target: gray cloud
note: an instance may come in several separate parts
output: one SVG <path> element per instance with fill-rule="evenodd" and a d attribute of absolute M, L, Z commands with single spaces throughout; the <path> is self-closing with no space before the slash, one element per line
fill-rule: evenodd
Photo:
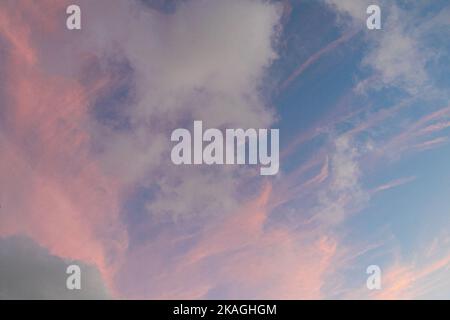
<path fill-rule="evenodd" d="M 111 298 L 101 278 L 99 271 L 94 267 L 75 261 L 66 261 L 58 257 L 52 255 L 45 249 L 41 247 L 31 240 L 23 237 L 10 237 L 8 238 L 0 238 L 0 300 L 15 299 L 106 299 Z M 66 287 L 66 280 L 68 276 L 66 272 L 67 267 L 72 264 L 77 264 L 81 269 L 81 290 L 68 290 Z"/>

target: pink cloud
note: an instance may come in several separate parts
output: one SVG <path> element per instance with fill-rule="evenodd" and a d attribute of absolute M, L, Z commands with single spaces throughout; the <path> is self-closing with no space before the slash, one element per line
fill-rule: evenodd
<path fill-rule="evenodd" d="M 142 247 L 131 255 L 121 273 L 122 290 L 134 298 L 152 298 L 161 299 L 168 298 L 191 299 L 204 298 L 217 289 L 222 297 L 254 298 L 317 299 L 323 297 L 321 290 L 326 276 L 333 268 L 332 261 L 337 249 L 337 242 L 333 237 L 325 235 L 313 230 L 301 234 L 283 227 L 266 229 L 266 224 L 269 212 L 272 187 L 268 183 L 257 198 L 249 202 L 230 216 L 211 223 L 195 236 L 195 245 L 186 251 L 179 252 L 176 248 L 180 241 L 188 241 L 188 238 L 180 238 L 173 234 L 166 233 L 157 240 Z"/>
<path fill-rule="evenodd" d="M 450 255 L 448 255 L 434 260 L 428 261 L 423 266 L 417 266 L 413 264 L 397 264 L 391 267 L 383 277 L 383 289 L 374 294 L 374 298 L 387 300 L 398 299 L 417 299 L 430 292 L 434 287 L 428 285 L 433 282 L 433 276 L 438 276 L 442 281 L 446 281 L 446 274 L 448 271 L 450 263 Z"/>
<path fill-rule="evenodd" d="M 403 177 L 405 178 L 396 179 L 389 182 L 385 184 L 379 186 L 372 190 L 373 193 L 377 193 L 378 192 L 387 190 L 401 186 L 408 183 L 412 182 L 416 180 L 416 177 Z"/>
<path fill-rule="evenodd" d="M 53 23 L 45 24 L 34 30 L 25 22 L 26 18 L 45 22 L 43 11 L 50 16 L 61 13 L 64 6 L 50 1 L 27 7 L 25 0 L 12 7 L 4 4 L 1 10 L 0 32 L 10 46 L 6 58 L 8 65 L 5 70 L 8 80 L 5 93 L 5 129 L 0 136 L 3 149 L 0 158 L 1 193 L 2 197 L 0 236 L 23 234 L 49 249 L 50 253 L 64 258 L 80 260 L 97 265 L 111 289 L 115 290 L 115 280 L 123 276 L 130 280 L 132 289 L 114 293 L 131 297 L 147 297 L 151 296 L 171 298 L 202 297 L 218 284 L 216 278 L 240 284 L 235 287 L 266 297 L 280 297 L 293 298 L 302 297 L 319 298 L 323 276 L 336 249 L 335 241 L 314 233 L 304 238 L 287 229 L 264 230 L 270 208 L 271 188 L 269 184 L 257 199 L 248 203 L 216 224 L 208 224 L 200 233 L 197 244 L 174 260 L 165 260 L 169 251 L 181 241 L 169 231 L 163 234 L 158 242 L 145 245 L 142 249 L 127 253 L 127 234 L 119 215 L 122 197 L 122 182 L 115 177 L 106 175 L 101 164 L 91 150 L 92 135 L 86 128 L 89 124 L 88 106 L 99 92 L 115 80 L 106 75 L 90 80 L 88 89 L 75 78 L 53 73 L 44 67 L 38 41 L 41 31 L 57 38 L 60 31 Z M 134 268 L 149 273 L 151 282 L 133 279 L 134 273 L 121 273 Z M 213 276 L 204 276 L 206 266 L 218 257 L 219 266 Z M 159 286 L 156 294 L 149 291 L 155 284 Z M 323 168 L 319 176 L 327 176 Z"/>
<path fill-rule="evenodd" d="M 88 90 L 75 79 L 51 74 L 42 67 L 33 39 L 33 30 L 22 20 L 29 16 L 40 21 L 49 18 L 41 12 L 52 15 L 61 4 L 52 1 L 40 2 L 39 11 L 34 2 L 22 1 L 11 6 L 1 4 L 0 32 L 10 45 L 6 58 L 5 75 L 8 79 L 5 94 L 6 103 L 4 122 L 5 129 L 0 137 L 3 151 L 0 156 L 0 171 L 2 202 L 1 212 L 0 235 L 24 234 L 49 249 L 52 254 L 65 258 L 82 260 L 97 266 L 107 278 L 112 265 L 110 260 L 127 246 L 127 236 L 119 221 L 119 183 L 116 179 L 105 176 L 90 151 L 90 137 L 86 130 L 88 111 L 88 103 L 101 81 Z M 52 30 L 52 25 L 48 24 L 43 27 L 47 31 Z"/>

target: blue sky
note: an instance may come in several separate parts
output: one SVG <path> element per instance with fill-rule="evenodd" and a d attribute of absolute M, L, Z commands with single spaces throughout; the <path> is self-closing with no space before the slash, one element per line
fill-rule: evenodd
<path fill-rule="evenodd" d="M 77 1 L 83 13 L 82 30 L 65 30 L 67 1 L 42 0 L 39 6 L 27 0 L 0 4 L 0 85 L 0 143 L 4 146 L 0 159 L 0 198 L 0 253 L 5 253 L 2 272 L 18 279 L 0 287 L 0 297 L 28 297 L 20 277 L 10 269 L 33 247 L 40 253 L 27 262 L 40 278 L 51 278 L 43 264 L 59 269 L 71 261 L 87 267 L 91 284 L 85 296 L 146 299 L 257 299 L 398 299 L 447 298 L 450 292 L 449 171 L 450 89 L 450 7 L 447 1 L 376 1 L 381 9 L 381 30 L 366 29 L 368 0 L 295 0 L 275 1 L 249 0 L 123 1 L 119 0 Z M 210 128 L 278 128 L 280 132 L 280 172 L 274 177 L 261 177 L 253 166 L 175 166 L 170 160 L 170 133 L 177 128 L 192 126 L 193 120 L 201 120 Z M 34 296 L 49 298 L 60 296 L 60 278 L 43 290 L 39 281 L 30 284 Z M 377 264 L 381 269 L 381 290 L 368 290 L 366 267 Z"/>
<path fill-rule="evenodd" d="M 388 143 L 392 136 L 406 130 L 428 114 L 448 105 L 449 92 L 448 59 L 448 25 L 432 25 L 439 15 L 449 18 L 447 4 L 441 0 L 426 4 L 420 1 L 383 6 L 383 21 L 388 21 L 382 30 L 376 31 L 363 30 L 365 26 L 354 24 L 345 4 L 335 2 L 343 7 L 344 15 L 325 9 L 323 4 L 315 1 L 299 1 L 292 4 L 291 18 L 284 29 L 285 33 L 281 41 L 287 47 L 275 67 L 285 78 L 289 77 L 296 60 L 298 65 L 353 28 L 357 29 L 355 37 L 322 54 L 274 98 L 280 117 L 279 123 L 285 146 L 303 132 L 323 125 L 327 128 L 324 139 L 311 139 L 302 145 L 282 164 L 287 172 L 309 157 L 313 157 L 318 148 L 333 149 L 332 141 L 385 109 L 386 113 L 400 103 L 405 107 L 356 135 L 352 136 L 353 142 L 363 153 L 357 161 L 359 170 L 357 182 L 363 190 L 374 189 L 391 181 L 398 181 L 392 186 L 371 196 L 367 202 L 336 228 L 344 243 L 351 244 L 357 242 L 369 247 L 377 241 L 384 250 L 374 249 L 367 252 L 342 271 L 349 278 L 356 276 L 359 281 L 364 278 L 363 271 L 369 264 L 377 264 L 388 269 L 395 258 L 406 264 L 419 265 L 427 259 L 424 253 L 433 243 L 440 243 L 447 232 L 449 220 L 448 213 L 449 172 L 447 168 L 449 147 L 445 142 L 448 134 L 448 126 L 430 136 L 430 140 L 438 138 L 444 142 L 423 151 L 406 150 L 419 141 L 413 139 L 386 154 L 376 149 Z M 413 51 L 423 47 L 433 52 L 429 59 L 424 58 L 423 65 L 418 61 L 411 60 L 411 69 L 379 87 L 375 80 L 361 92 L 355 89 L 360 81 L 381 75 L 365 64 L 365 58 L 375 50 L 383 50 L 389 54 L 390 47 L 377 48 L 377 43 L 391 28 L 407 37 L 418 38 L 409 50 Z M 415 68 L 426 70 L 427 80 L 417 85 L 416 92 L 408 92 L 408 78 Z M 392 7 L 400 8 L 402 16 L 406 22 L 389 23 Z M 441 288 L 434 291 L 430 289 L 419 297 L 444 297 L 449 291 Z M 333 120 L 347 114 L 352 114 L 343 121 Z M 430 93 L 435 88 L 441 92 L 436 95 Z M 424 32 L 422 25 L 431 24 Z M 368 143 L 372 144 L 369 150 L 365 149 Z M 435 120 L 446 119 L 444 115 Z M 385 68 L 396 68 L 386 64 Z M 294 205 L 302 207 L 302 202 Z"/>

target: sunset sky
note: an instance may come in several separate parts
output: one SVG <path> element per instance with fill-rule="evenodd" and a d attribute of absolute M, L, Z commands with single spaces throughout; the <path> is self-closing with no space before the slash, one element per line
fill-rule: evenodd
<path fill-rule="evenodd" d="M 450 298 L 450 3 L 446 0 L 421 1 L 311 0 L 38 0 L 0 0 L 0 299 L 110 298 L 119 299 L 446 299 Z M 280 172 L 274 176 L 261 176 L 256 165 L 175 166 L 170 160 L 172 130 L 192 127 L 194 119 L 211 128 L 276 128 L 280 130 Z M 66 290 L 66 266 L 77 263 L 82 269 L 82 291 Z M 82 30 L 66 29 L 66 7 L 76 3 L 82 11 Z M 378 265 L 382 272 L 382 289 L 370 291 L 366 286 L 367 266 Z M 368 30 L 366 8 L 373 3 L 381 7 L 382 30 Z"/>

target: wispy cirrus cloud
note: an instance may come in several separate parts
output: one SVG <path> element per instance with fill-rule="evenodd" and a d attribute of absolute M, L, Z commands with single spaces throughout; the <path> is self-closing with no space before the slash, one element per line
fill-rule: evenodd
<path fill-rule="evenodd" d="M 369 206 L 373 193 L 415 183 L 411 175 L 396 173 L 369 189 L 367 179 L 410 154 L 441 145 L 445 140 L 448 116 L 445 85 L 438 85 L 429 68 L 438 55 L 428 44 L 425 38 L 447 23 L 448 9 L 417 22 L 419 32 L 410 32 L 415 19 L 404 19 L 409 11 L 397 4 L 388 4 L 382 31 L 373 35 L 360 32 L 369 50 L 353 62 L 356 68 L 355 84 L 319 117 L 316 126 L 297 132 L 283 152 L 283 170 L 275 180 L 257 179 L 251 168 L 179 168 L 169 163 L 170 132 L 177 127 L 187 127 L 197 118 L 212 127 L 267 127 L 284 123 L 268 98 L 266 79 L 279 56 L 282 23 L 288 23 L 287 15 L 295 13 L 295 4 L 261 1 L 178 1 L 173 7 L 158 1 L 78 1 L 83 10 L 83 30 L 76 34 L 63 29 L 66 2 L 40 1 L 39 5 L 24 0 L 0 4 L 0 40 L 5 47 L 0 58 L 1 78 L 0 142 L 3 148 L 0 157 L 0 191 L 0 236 L 26 235 L 58 257 L 80 260 L 96 266 L 115 297 L 150 298 L 320 298 L 350 296 L 346 269 L 364 273 L 357 260 L 363 257 L 377 258 L 388 256 L 385 294 L 372 296 L 361 288 L 364 297 L 416 297 L 423 293 L 419 280 L 447 270 L 446 252 L 430 257 L 424 265 L 388 255 L 382 241 L 389 233 L 389 247 L 396 241 L 394 232 L 370 230 L 373 238 L 358 237 L 352 221 Z M 311 65 L 325 61 L 338 47 L 351 51 L 355 33 L 364 24 L 366 1 L 330 1 L 321 9 L 335 10 L 339 35 L 303 61 L 297 61 L 281 88 L 292 87 Z M 324 97 L 336 89 L 324 76 L 323 89 Z M 300 127 L 293 116 L 293 127 Z M 351 245 L 345 237 L 353 236 Z"/>
<path fill-rule="evenodd" d="M 164 233 L 154 241 L 143 246 L 130 257 L 119 275 L 118 281 L 123 291 L 136 298 L 148 297 L 158 299 L 177 298 L 181 299 L 218 298 L 226 299 L 233 298 L 243 299 L 250 298 L 270 299 L 275 298 L 295 299 L 304 298 L 318 299 L 322 297 L 321 287 L 327 273 L 332 269 L 332 258 L 336 251 L 336 240 L 311 230 L 306 235 L 287 228 L 268 226 L 272 189 L 271 185 L 266 185 L 257 198 L 249 202 L 232 214 L 219 220 L 189 237 L 185 237 L 171 233 Z M 191 244 L 182 246 L 182 242 Z"/>

